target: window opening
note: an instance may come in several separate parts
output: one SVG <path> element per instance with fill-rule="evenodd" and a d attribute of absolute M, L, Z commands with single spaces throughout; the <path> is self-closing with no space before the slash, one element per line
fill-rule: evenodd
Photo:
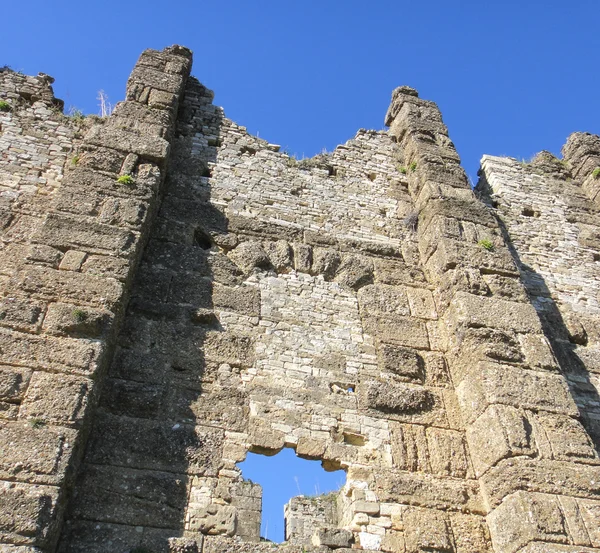
<path fill-rule="evenodd" d="M 284 506 L 294 497 L 301 496 L 308 498 L 316 498 L 323 495 L 340 490 L 346 480 L 345 470 L 326 471 L 322 466 L 320 461 L 308 460 L 298 457 L 293 449 L 285 448 L 275 455 L 269 456 L 256 453 L 248 453 L 245 461 L 238 463 L 244 478 L 260 485 L 263 491 L 262 502 L 261 538 L 273 542 L 280 543 L 285 540 Z"/>

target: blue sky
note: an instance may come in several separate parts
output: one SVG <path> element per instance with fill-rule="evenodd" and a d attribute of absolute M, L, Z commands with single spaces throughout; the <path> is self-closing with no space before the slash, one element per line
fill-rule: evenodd
<path fill-rule="evenodd" d="M 261 536 L 276 542 L 283 542 L 284 536 L 283 505 L 288 502 L 291 497 L 299 495 L 313 496 L 322 494 L 340 489 L 345 482 L 347 476 L 343 470 L 327 472 L 323 469 L 320 462 L 301 459 L 295 455 L 295 451 L 290 448 L 285 448 L 275 456 L 267 456 L 249 453 L 245 461 L 237 465 L 242 469 L 243 477 L 261 485 L 263 489 L 263 512 L 261 528 Z"/>
<path fill-rule="evenodd" d="M 528 158 L 543 148 L 558 153 L 568 134 L 574 131 L 600 132 L 600 112 L 598 108 L 600 40 L 600 3 L 596 0 L 505 0 L 498 2 L 431 0 L 427 1 L 379 0 L 231 1 L 211 2 L 182 0 L 176 3 L 105 0 L 101 3 L 32 0 L 26 4 L 8 3 L 3 9 L 3 20 L 14 24 L 4 25 L 0 37 L 0 63 L 28 73 L 46 72 L 56 78 L 55 92 L 68 103 L 87 112 L 97 112 L 96 92 L 103 88 L 114 103 L 123 97 L 126 79 L 141 50 L 178 43 L 190 47 L 195 53 L 194 75 L 216 92 L 215 103 L 223 106 L 228 117 L 302 157 L 316 154 L 352 137 L 360 127 L 381 129 L 392 89 L 404 83 L 419 89 L 422 97 L 437 101 L 469 174 L 474 178 L 482 153 Z"/>
<path fill-rule="evenodd" d="M 359 127 L 381 129 L 393 88 L 405 84 L 419 89 L 421 97 L 437 101 L 469 175 L 475 180 L 480 157 L 485 153 L 527 158 L 543 148 L 557 153 L 572 131 L 600 132 L 600 69 L 599 0 L 504 0 L 500 2 L 431 0 L 329 0 L 180 1 L 176 2 L 109 0 L 98 2 L 31 0 L 25 4 L 10 2 L 3 6 L 0 39 L 0 63 L 29 74 L 44 72 L 56 77 L 55 93 L 71 106 L 97 114 L 97 91 L 104 89 L 113 103 L 123 98 L 126 80 L 140 52 L 146 48 L 161 48 L 178 42 L 194 50 L 194 75 L 216 93 L 215 103 L 224 107 L 227 116 L 300 157 L 312 155 L 352 138 Z M 292 494 L 296 488 L 295 475 L 304 486 L 303 470 L 291 476 Z M 281 474 L 272 465 L 264 475 Z"/>

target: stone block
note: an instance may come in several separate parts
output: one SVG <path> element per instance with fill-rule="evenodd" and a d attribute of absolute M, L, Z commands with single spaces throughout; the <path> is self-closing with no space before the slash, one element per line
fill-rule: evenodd
<path fill-rule="evenodd" d="M 312 538 L 313 545 L 317 547 L 321 546 L 325 546 L 333 549 L 337 549 L 343 547 L 350 547 L 353 541 L 353 533 L 347 530 L 338 528 L 320 528 L 315 531 Z"/>
<path fill-rule="evenodd" d="M 143 528 L 118 524 L 112 524 L 93 521 L 69 520 L 65 525 L 57 553 L 106 553 L 107 545 L 115 551 L 131 551 L 140 546 L 143 536 Z"/>
<path fill-rule="evenodd" d="M 363 286 L 359 291 L 357 295 L 361 311 L 368 316 L 374 316 L 392 314 L 406 316 L 410 314 L 406 290 L 401 287 L 379 284 Z"/>
<path fill-rule="evenodd" d="M 540 372 L 526 370 L 516 367 L 491 363 L 479 363 L 471 368 L 468 374 L 460 384 L 457 389 L 459 401 L 468 420 L 473 421 L 486 409 L 488 405 L 501 404 L 574 416 L 578 416 L 578 410 L 570 393 L 566 381 L 562 376 Z"/>
<path fill-rule="evenodd" d="M 66 302 L 81 303 L 107 308 L 112 311 L 120 299 L 123 291 L 123 285 L 119 282 L 110 278 L 103 278 L 91 274 L 77 273 L 69 271 L 60 271 L 46 267 L 32 266 L 22 272 L 18 277 L 15 283 L 21 290 L 43 299 L 54 300 L 59 299 Z"/>
<path fill-rule="evenodd" d="M 406 292 L 410 308 L 410 312 L 413 317 L 428 319 L 437 319 L 437 313 L 432 293 L 428 290 L 420 288 L 415 288 L 407 287 Z"/>
<path fill-rule="evenodd" d="M 530 334 L 542 333 L 541 324 L 537 313 L 532 305 L 493 298 L 477 296 L 459 291 L 455 296 L 451 308 L 453 312 L 451 320 L 456 324 L 463 326 L 478 327 L 485 327 Z"/>
<path fill-rule="evenodd" d="M 103 202 L 98 220 L 104 224 L 121 227 L 127 227 L 139 230 L 146 219 L 148 208 L 147 202 L 138 199 L 118 198 L 108 198 Z"/>
<path fill-rule="evenodd" d="M 459 478 L 464 478 L 471 476 L 471 472 L 469 462 L 465 448 L 463 434 L 457 431 L 431 427 L 426 430 L 429 452 L 429 461 L 432 474 L 451 476 Z"/>
<path fill-rule="evenodd" d="M 380 502 L 389 502 L 416 505 L 433 509 L 467 510 L 473 513 L 484 514 L 484 508 L 477 481 L 473 481 L 440 477 L 428 474 L 407 472 L 394 469 L 383 471 L 375 468 L 374 473 L 375 486 L 374 490 Z"/>
<path fill-rule="evenodd" d="M 425 551 L 432 551 L 449 552 L 454 551 L 454 547 L 453 540 L 447 515 L 442 512 L 430 509 L 423 509 L 409 508 L 403 514 L 404 534 L 406 549 L 406 553 L 421 553 Z"/>
<path fill-rule="evenodd" d="M 556 497 L 552 495 L 517 492 L 506 499 L 489 514 L 487 518 L 494 550 L 500 553 L 514 553 L 529 542 L 533 540 L 568 543 L 564 517 Z"/>
<path fill-rule="evenodd" d="M 421 386 L 412 386 L 407 384 L 378 381 L 369 381 L 361 384 L 359 395 L 361 404 L 365 407 L 392 414 L 405 414 L 409 415 L 417 412 L 430 410 L 435 406 L 436 400 L 434 394 L 427 389 Z"/>
<path fill-rule="evenodd" d="M 104 384 L 102 400 L 102 407 L 115 415 L 123 415 L 132 417 L 149 419 L 156 418 L 159 414 L 165 389 L 163 385 L 149 382 L 138 382 L 111 378 Z"/>
<path fill-rule="evenodd" d="M 178 529 L 181 525 L 187 501 L 187 493 L 184 476 L 173 472 L 143 471 L 116 466 L 105 466 L 86 464 L 79 482 L 77 494 L 73 501 L 72 516 L 76 519 L 93 520 L 98 522 L 150 527 Z"/>
<path fill-rule="evenodd" d="M 93 381 L 86 377 L 47 373 L 37 370 L 32 377 L 20 410 L 20 417 L 31 420 L 41 420 L 55 424 L 79 426 L 82 422 L 94 385 Z"/>
<path fill-rule="evenodd" d="M 0 540 L 5 542 L 35 545 L 43 548 L 48 545 L 56 526 L 59 489 L 53 486 L 45 486 L 6 482 L 0 495 Z"/>
<path fill-rule="evenodd" d="M 172 471 L 191 474 L 205 473 L 214 475 L 221 458 L 223 432 L 219 430 L 192 426 L 188 424 L 134 419 L 109 415 L 98 416 L 97 424 L 89 442 L 88 462 L 102 464 L 112 463 L 125 467 L 163 471 Z"/>
<path fill-rule="evenodd" d="M 49 333 L 61 336 L 84 336 L 94 338 L 101 336 L 107 331 L 113 320 L 113 315 L 110 311 L 94 309 L 89 307 L 82 307 L 72 304 L 57 302 L 52 302 L 48 307 L 43 326 L 44 330 Z"/>
<path fill-rule="evenodd" d="M 491 548 L 489 532 L 485 519 L 482 517 L 459 513 L 451 513 L 449 518 L 455 543 L 455 549 L 456 553 L 491 553 Z"/>
<path fill-rule="evenodd" d="M 188 520 L 188 526 L 191 531 L 209 535 L 220 535 L 233 536 L 236 528 L 237 510 L 233 507 L 225 505 L 210 504 L 207 508 L 195 508 L 189 509 L 187 514 Z"/>
<path fill-rule="evenodd" d="M 136 232 L 122 229 L 112 226 L 99 223 L 92 219 L 78 218 L 56 213 L 49 213 L 46 218 L 37 237 L 37 241 L 63 250 L 68 249 L 83 250 L 87 252 L 109 254 L 121 257 L 131 257 L 135 252 L 139 236 Z"/>
<path fill-rule="evenodd" d="M 420 349 L 429 349 L 430 344 L 426 325 L 420 321 L 409 317 L 391 316 L 389 315 L 385 317 L 368 317 L 363 320 L 365 331 L 375 337 L 381 342 L 388 344 L 394 344 L 411 348 Z"/>
<path fill-rule="evenodd" d="M 336 274 L 335 280 L 342 285 L 357 290 L 362 287 L 373 282 L 373 275 L 374 269 L 372 260 L 368 258 L 360 256 L 348 256 L 343 258 L 342 262 Z"/>
<path fill-rule="evenodd" d="M 130 268 L 128 261 L 122 259 L 105 256 L 95 255 L 89 255 L 83 265 L 81 271 L 90 275 L 101 277 L 114 279 L 123 282 L 127 279 Z"/>
<path fill-rule="evenodd" d="M 402 424 L 391 422 L 390 427 L 392 437 L 391 441 L 392 453 L 395 468 L 412 472 L 431 472 L 429 464 L 429 453 L 425 427 L 420 425 L 412 424 Z"/>
<path fill-rule="evenodd" d="M 306 437 L 300 437 L 296 446 L 296 454 L 300 457 L 310 459 L 322 459 L 326 448 L 326 443 L 322 441 L 313 439 Z"/>
<path fill-rule="evenodd" d="M 0 299 L 0 325 L 17 330 L 28 332 L 35 332 L 39 329 L 45 307 L 45 303 L 26 300 L 21 298 L 8 296 Z"/>
<path fill-rule="evenodd" d="M 96 341 L 83 339 L 43 337 L 11 332 L 0 328 L 0 363 L 6 363 L 12 365 L 57 370 L 57 371 L 88 375 L 95 372 L 99 356 L 101 352 L 101 344 Z"/>
<path fill-rule="evenodd" d="M 538 452 L 531 436 L 531 425 L 522 411 L 514 407 L 502 405 L 492 405 L 471 425 L 467 429 L 466 435 L 469 444 L 476 475 L 480 476 L 501 459 L 521 455 L 533 456 Z"/>
<path fill-rule="evenodd" d="M 116 150 L 125 153 L 134 153 L 142 158 L 160 163 L 164 162 L 168 156 L 170 147 L 169 142 L 163 138 L 147 134 L 143 134 L 123 129 L 106 127 L 98 125 L 94 125 L 88 132 L 85 137 L 85 142 L 91 145 L 101 146 Z"/>
<path fill-rule="evenodd" d="M 44 484 L 62 484 L 63 480 L 76 435 L 74 430 L 46 425 L 43 419 L 32 419 L 28 421 L 8 422 L 0 422 L 0 450 L 4 453 L 0 459 L 0 477 L 5 479 L 33 482 Z"/>
<path fill-rule="evenodd" d="M 388 344 L 381 344 L 378 350 L 379 365 L 380 369 L 390 373 L 399 379 L 411 382 L 424 382 L 425 378 L 425 363 L 421 354 L 416 350 Z"/>
<path fill-rule="evenodd" d="M 268 255 L 260 242 L 254 241 L 247 241 L 241 243 L 233 250 L 229 254 L 230 259 L 234 261 L 244 272 L 249 273 L 255 268 L 262 270 L 268 270 L 272 268 L 271 261 Z"/>
<path fill-rule="evenodd" d="M 598 454 L 590 437 L 579 420 L 568 416 L 540 413 L 536 418 L 551 446 L 553 458 L 558 460 L 581 459 L 598 459 Z"/>
<path fill-rule="evenodd" d="M 260 313 L 261 298 L 259 289 L 249 286 L 232 287 L 226 286 L 215 283 L 213 289 L 212 297 L 215 310 L 221 309 L 234 311 L 252 317 L 258 317 Z"/>
<path fill-rule="evenodd" d="M 59 267 L 60 270 L 79 271 L 88 253 L 77 250 L 68 250 L 64 255 Z"/>

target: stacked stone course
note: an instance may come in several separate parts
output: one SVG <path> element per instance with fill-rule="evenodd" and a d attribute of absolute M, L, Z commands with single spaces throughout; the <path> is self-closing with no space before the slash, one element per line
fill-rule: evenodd
<path fill-rule="evenodd" d="M 1 441 L 4 487 L 0 537 L 8 551 L 112 552 L 347 551 L 494 553 L 599 551 L 600 525 L 598 269 L 600 253 L 596 167 L 600 158 L 600 138 L 574 134 L 566 144 L 563 163 L 544 153 L 529 164 L 485 156 L 476 192 L 470 186 L 437 107 L 406 86 L 395 89 L 386 118 L 387 131 L 363 131 L 330 153 L 299 161 L 226 118 L 210 91 L 189 75 L 192 55 L 181 47 L 143 53 L 128 82 L 126 99 L 110 117 L 80 129 L 55 114 L 47 77 L 28 78 L 5 72 L 0 93 L 15 105 L 1 116 L 0 143 L 8 145 L 0 167 L 2 235 L 0 361 L 4 378 Z M 260 543 L 261 486 L 244 480 L 238 466 L 249 451 L 271 455 L 285 447 L 347 474 L 347 482 L 333 498 L 293 498 L 286 509 L 288 541 L 280 545 Z M 31 148 L 43 162 L 30 163 Z"/>

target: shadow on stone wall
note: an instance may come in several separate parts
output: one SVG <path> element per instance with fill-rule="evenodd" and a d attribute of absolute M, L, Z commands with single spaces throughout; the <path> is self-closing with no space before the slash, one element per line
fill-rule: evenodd
<path fill-rule="evenodd" d="M 169 551 L 168 538 L 183 536 L 192 478 L 216 476 L 220 467 L 225 428 L 236 430 L 235 419 L 244 415 L 244 400 L 240 397 L 240 405 L 227 407 L 220 403 L 215 386 L 218 371 L 227 370 L 217 362 L 223 348 L 222 330 L 213 310 L 215 273 L 231 273 L 230 279 L 235 280 L 235 270 L 224 266 L 224 255 L 212 251 L 214 234 L 227 235 L 227 221 L 223 214 L 210 204 L 209 164 L 215 162 L 222 112 L 211 107 L 212 93 L 191 77 L 179 111 L 177 132 L 173 144 L 162 205 L 139 268 L 109 376 L 102 392 L 100 404 L 68 513 L 59 548 L 61 553 L 163 553 Z M 204 350 L 211 350 L 211 360 L 207 361 Z"/>
<path fill-rule="evenodd" d="M 597 390 L 591 380 L 589 372 L 577 353 L 577 346 L 586 346 L 587 340 L 586 334 L 574 335 L 569 329 L 565 320 L 556 303 L 552 298 L 551 292 L 542 276 L 522 261 L 510 238 L 508 231 L 503 221 L 496 215 L 497 220 L 505 241 L 517 266 L 523 275 L 521 279 L 526 289 L 531 302 L 539 316 L 544 334 L 560 367 L 561 373 L 565 378 L 570 392 L 581 416 L 581 421 L 592 440 L 595 449 L 600 456 L 600 397 Z M 534 298 L 543 298 L 543 302 L 535 302 Z M 535 291 L 532 284 L 535 283 Z"/>

